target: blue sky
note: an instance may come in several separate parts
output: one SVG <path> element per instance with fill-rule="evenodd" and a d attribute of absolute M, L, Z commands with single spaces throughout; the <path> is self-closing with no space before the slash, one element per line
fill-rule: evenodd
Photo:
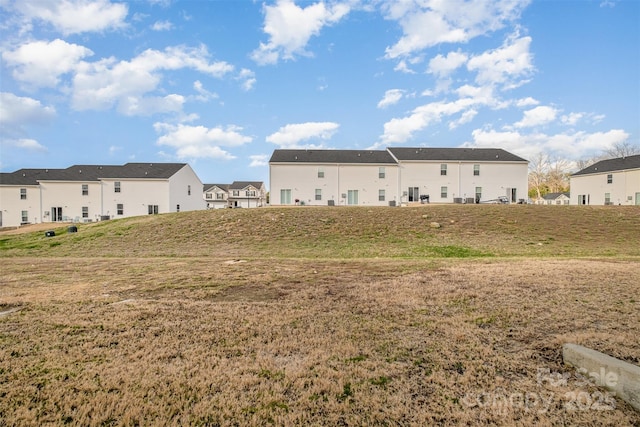
<path fill-rule="evenodd" d="M 389 146 L 500 147 L 529 159 L 541 152 L 569 160 L 591 157 L 620 142 L 640 143 L 640 1 L 415 0 L 269 1 L 141 0 L 126 2 L 103 0 L 0 0 L 0 170 L 8 172 L 22 168 L 63 168 L 75 164 L 122 164 L 128 162 L 189 162 L 204 183 L 222 183 L 240 180 L 268 180 L 268 159 L 276 148 L 379 149 Z"/>

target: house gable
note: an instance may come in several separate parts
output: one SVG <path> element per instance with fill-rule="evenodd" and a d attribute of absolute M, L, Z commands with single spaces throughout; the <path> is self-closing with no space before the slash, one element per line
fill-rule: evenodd
<path fill-rule="evenodd" d="M 640 155 L 629 156 L 604 160 L 598 162 L 573 174 L 572 177 L 583 175 L 604 173 L 640 169 Z"/>

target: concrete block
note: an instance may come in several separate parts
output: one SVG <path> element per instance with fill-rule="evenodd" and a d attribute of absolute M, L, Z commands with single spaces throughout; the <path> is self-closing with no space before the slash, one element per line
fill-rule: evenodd
<path fill-rule="evenodd" d="M 615 392 L 616 396 L 628 403 L 635 409 L 640 411 L 640 367 L 620 360 L 600 352 L 575 344 L 568 343 L 563 345 L 563 357 L 564 363 L 586 371 L 589 378 L 593 379 L 595 385 L 603 387 L 610 391 Z"/>

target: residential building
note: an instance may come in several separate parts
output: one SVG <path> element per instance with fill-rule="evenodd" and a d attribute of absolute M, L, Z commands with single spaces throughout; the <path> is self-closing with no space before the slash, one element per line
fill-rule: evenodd
<path fill-rule="evenodd" d="M 228 199 L 229 189 L 229 184 L 204 184 L 203 193 L 204 200 L 205 200 L 207 209 L 227 208 L 229 203 Z"/>
<path fill-rule="evenodd" d="M 85 222 L 113 218 L 121 218 L 140 215 L 197 210 L 206 208 L 201 194 L 202 183 L 189 165 L 180 163 L 128 163 L 122 166 L 106 165 L 75 165 L 65 169 L 23 169 L 10 173 L 0 173 L 0 226 L 16 226 L 29 223 L 68 221 Z"/>
<path fill-rule="evenodd" d="M 356 205 L 375 206 L 414 203 L 427 200 L 431 203 L 477 203 L 506 196 L 512 202 L 518 202 L 520 198 L 526 198 L 527 188 L 528 161 L 501 149 L 469 148 L 423 148 L 394 147 L 384 150 L 275 150 L 270 160 L 271 205 Z"/>
<path fill-rule="evenodd" d="M 255 181 L 235 181 L 230 184 L 205 184 L 203 196 L 206 202 L 208 209 L 225 208 L 237 208 L 241 207 L 248 208 L 262 207 L 266 205 L 266 189 L 263 182 Z"/>
<path fill-rule="evenodd" d="M 545 205 L 570 205 L 570 192 L 557 192 L 555 193 L 548 193 L 544 195 L 540 198 L 536 200 L 536 204 Z"/>
<path fill-rule="evenodd" d="M 603 160 L 596 163 L 575 173 L 570 177 L 571 199 L 571 204 L 586 205 L 640 205 L 640 155 L 634 155 L 625 157 Z"/>
<path fill-rule="evenodd" d="M 370 206 L 394 204 L 399 201 L 398 192 L 399 180 L 397 162 L 387 150 L 308 150 L 281 149 L 275 150 L 270 160 L 270 205 L 363 205 Z"/>

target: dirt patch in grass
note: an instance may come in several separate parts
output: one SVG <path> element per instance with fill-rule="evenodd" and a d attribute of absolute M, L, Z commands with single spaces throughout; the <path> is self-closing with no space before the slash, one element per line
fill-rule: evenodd
<path fill-rule="evenodd" d="M 308 424 L 321 425 L 639 425 L 640 415 L 620 401 L 612 401 L 561 363 L 561 344 L 573 341 L 638 365 L 640 350 L 640 263 L 613 259 L 560 260 L 327 260 L 249 259 L 244 263 L 224 264 L 229 258 L 5 258 L 0 283 L 0 307 L 24 306 L 20 312 L 0 318 L 0 413 L 4 419 L 20 425 L 71 424 L 292 425 Z"/>

